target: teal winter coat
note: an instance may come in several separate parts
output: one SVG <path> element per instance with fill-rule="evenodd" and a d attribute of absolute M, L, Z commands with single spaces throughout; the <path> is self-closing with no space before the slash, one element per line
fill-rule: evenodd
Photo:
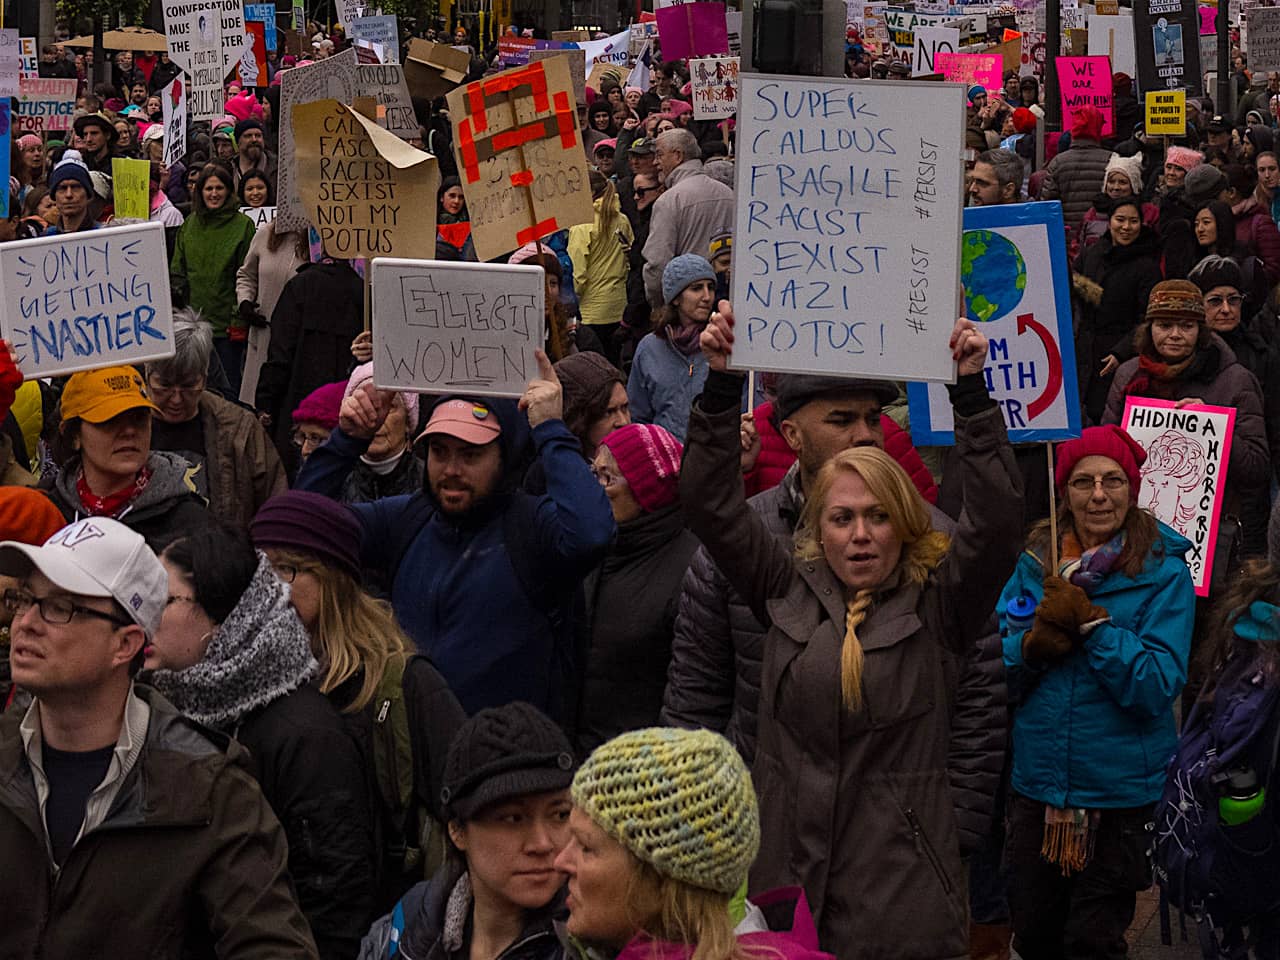
<path fill-rule="evenodd" d="M 1012 786 L 1021 795 L 1057 807 L 1097 809 L 1138 807 L 1158 801 L 1164 783 L 1165 768 L 1177 741 L 1172 705 L 1185 685 L 1195 606 L 1194 589 L 1184 556 L 1191 543 L 1161 522 L 1162 543 L 1155 548 L 1136 579 L 1116 571 L 1091 595 L 1092 602 L 1108 610 L 1112 621 L 1096 626 L 1069 656 L 1042 671 L 1025 665 L 1022 658 L 1023 630 L 1008 631 L 1006 604 L 1022 594 L 1039 602 L 1043 595 L 1043 563 L 1029 550 L 1024 552 L 1002 595 L 998 609 L 1011 695 L 1021 694 L 1014 717 Z"/>

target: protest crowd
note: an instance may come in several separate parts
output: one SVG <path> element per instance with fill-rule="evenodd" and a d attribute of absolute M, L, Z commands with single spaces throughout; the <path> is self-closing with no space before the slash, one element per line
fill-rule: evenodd
<path fill-rule="evenodd" d="M 1170 936 L 1206 958 L 1280 960 L 1280 77 L 1234 54 L 1233 105 L 1187 95 L 1181 135 L 1149 134 L 1136 77 L 1108 68 L 1109 102 L 1073 105 L 1053 132 L 1037 75 L 1015 68 L 966 86 L 928 83 L 870 29 L 850 29 L 840 91 L 929 89 L 955 127 L 918 132 L 922 159 L 963 189 L 917 191 L 898 219 L 950 217 L 911 235 L 955 248 L 944 326 L 912 350 L 947 378 L 883 366 L 759 360 L 760 254 L 759 132 L 748 142 L 735 106 L 753 87 L 730 50 L 698 48 L 690 12 L 687 54 L 645 13 L 624 59 L 535 26 L 401 18 L 390 44 L 282 13 L 269 48 L 232 63 L 211 100 L 177 50 L 110 50 L 106 65 L 59 38 L 41 48 L 33 79 L 76 84 L 66 126 L 31 131 L 12 100 L 7 215 L 0 228 L 0 957 L 522 960 L 1121 960 L 1142 896 L 1158 896 Z M 344 224 L 336 191 L 404 204 L 398 218 Z M 1019 362 L 998 320 L 1050 358 L 1048 368 Z M 879 324 L 862 299 L 845 288 L 844 320 Z M 519 358 L 482 337 L 524 329 Z M 783 294 L 783 313 L 797 324 L 819 308 Z M 501 292 L 513 313 L 482 314 L 483 292 Z M 1044 255 L 1022 255 L 1018 231 L 1040 231 Z M 867 151 L 848 147 L 825 158 L 848 166 Z"/>

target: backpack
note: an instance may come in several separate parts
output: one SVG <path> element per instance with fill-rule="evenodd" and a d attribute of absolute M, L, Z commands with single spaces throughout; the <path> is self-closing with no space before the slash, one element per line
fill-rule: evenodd
<path fill-rule="evenodd" d="M 1213 702 L 1196 702 L 1184 724 L 1175 753 L 1168 766 L 1163 794 L 1155 809 L 1154 872 L 1162 891 L 1162 929 L 1165 944 L 1170 943 L 1167 907 L 1171 904 L 1196 921 L 1204 957 L 1220 956 L 1217 929 L 1225 931 L 1227 941 L 1239 942 L 1242 929 L 1251 919 L 1274 914 L 1280 907 L 1280 844 L 1275 795 L 1266 795 L 1264 808 L 1244 823 L 1229 826 L 1220 819 L 1218 801 L 1226 792 L 1226 779 L 1232 771 L 1251 768 L 1267 791 L 1280 788 L 1275 772 L 1277 749 L 1280 745 L 1280 684 L 1266 682 L 1256 656 L 1234 655 L 1221 670 Z"/>

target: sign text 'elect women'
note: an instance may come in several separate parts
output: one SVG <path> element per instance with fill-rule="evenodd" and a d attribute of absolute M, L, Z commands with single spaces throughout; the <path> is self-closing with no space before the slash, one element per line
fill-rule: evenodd
<path fill-rule="evenodd" d="M 736 227 L 732 271 L 734 306 L 738 324 L 733 360 L 738 368 L 914 380 L 951 381 L 955 375 L 947 343 L 958 307 L 963 169 L 960 153 L 966 98 L 960 85 L 845 81 L 743 74 L 740 85 L 735 199 Z"/>

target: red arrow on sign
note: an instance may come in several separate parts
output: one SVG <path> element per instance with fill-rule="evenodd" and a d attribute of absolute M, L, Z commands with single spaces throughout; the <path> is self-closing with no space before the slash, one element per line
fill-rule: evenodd
<path fill-rule="evenodd" d="M 1017 319 L 1017 333 L 1020 337 L 1029 329 L 1041 340 L 1047 353 L 1049 370 L 1048 378 L 1044 392 L 1027 406 L 1029 419 L 1036 419 L 1048 409 L 1062 390 L 1063 382 L 1063 370 L 1061 356 L 1054 337 L 1044 325 L 1037 322 L 1030 313 L 1019 315 Z"/>

